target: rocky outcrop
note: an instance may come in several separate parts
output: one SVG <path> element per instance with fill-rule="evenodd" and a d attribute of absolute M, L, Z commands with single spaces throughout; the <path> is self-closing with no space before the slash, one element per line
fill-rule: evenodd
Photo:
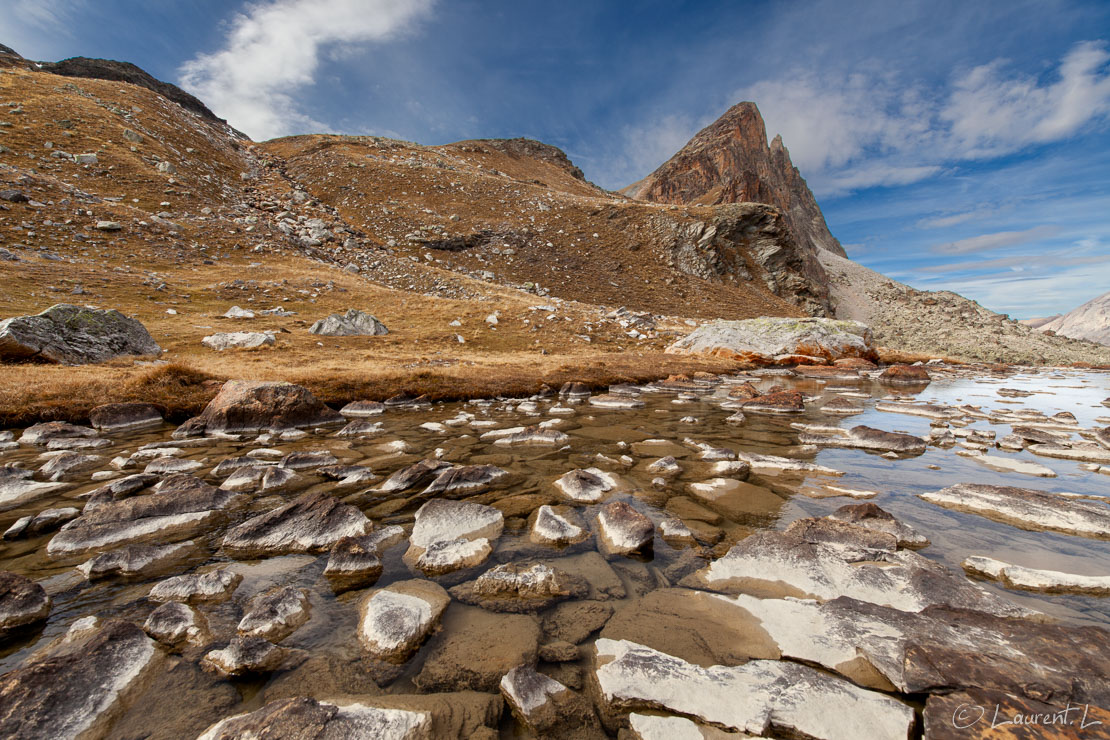
<path fill-rule="evenodd" d="M 829 315 L 831 311 L 828 301 L 827 279 L 820 263 L 795 237 L 782 213 L 775 208 L 761 203 L 737 203 L 716 208 L 706 220 L 678 221 L 665 212 L 653 216 L 652 225 L 667 265 L 681 272 L 704 279 L 729 283 L 761 281 L 770 292 L 797 306 L 810 315 Z"/>
<path fill-rule="evenodd" d="M 877 358 L 870 328 L 858 322 L 816 318 L 798 319 L 765 317 L 757 319 L 733 321 L 718 320 L 700 326 L 688 335 L 667 348 L 666 352 L 676 354 L 704 354 L 760 364 L 826 363 L 847 357 Z"/>
<path fill-rule="evenodd" d="M 793 164 L 780 136 L 776 136 L 768 146 L 765 126 L 758 109 L 753 102 L 741 102 L 731 108 L 715 122 L 701 131 L 676 154 L 643 180 L 625 188 L 622 192 L 636 199 L 662 203 L 711 205 L 746 202 L 771 204 L 782 211 L 798 243 L 808 250 L 822 249 L 845 257 L 844 249 L 831 234 L 814 197 L 798 170 Z"/>
<path fill-rule="evenodd" d="M 325 336 L 375 336 L 388 334 L 389 332 L 385 325 L 372 315 L 356 309 L 350 309 L 344 314 L 332 314 L 326 318 L 318 320 L 310 327 L 309 332 L 313 334 Z"/>
<path fill-rule="evenodd" d="M 224 123 L 197 98 L 172 84 L 160 81 L 135 65 L 127 62 L 83 57 L 74 57 L 55 62 L 44 62 L 39 65 L 44 72 L 70 77 L 100 79 L 132 84 L 149 89 L 193 112 L 213 121 Z"/>
<path fill-rule="evenodd" d="M 141 323 L 114 310 L 57 304 L 36 315 L 13 317 L 0 322 L 0 362 L 43 362 L 72 365 L 102 362 L 116 357 L 161 355 L 161 349 Z"/>

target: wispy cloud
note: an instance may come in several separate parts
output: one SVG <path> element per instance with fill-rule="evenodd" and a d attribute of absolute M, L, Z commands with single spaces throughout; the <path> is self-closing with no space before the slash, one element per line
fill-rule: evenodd
<path fill-rule="evenodd" d="M 975 253 L 1008 247 L 1048 238 L 1060 232 L 1060 227 L 1053 225 L 1041 225 L 1026 230 L 1016 231 L 1002 231 L 959 240 L 935 246 L 931 251 L 940 254 L 954 255 Z"/>
<path fill-rule="evenodd" d="M 781 133 L 795 162 L 820 196 L 841 195 L 872 186 L 909 184 L 938 174 L 946 164 L 1004 156 L 1031 145 L 1065 139 L 1091 124 L 1104 122 L 1110 111 L 1110 56 L 1103 41 L 1078 42 L 1062 59 L 1050 80 L 1042 80 L 1015 72 L 1001 59 L 953 75 L 943 87 L 933 89 L 907 82 L 896 72 L 870 65 L 849 73 L 801 71 L 778 79 L 768 79 L 738 90 L 735 97 L 755 100 L 765 117 L 769 134 Z"/>
<path fill-rule="evenodd" d="M 343 45 L 386 41 L 412 29 L 418 21 L 429 16 L 434 0 L 280 0 L 250 5 L 232 20 L 223 50 L 197 56 L 181 67 L 181 85 L 205 101 L 213 110 L 256 139 L 265 139 L 300 131 L 328 130 L 329 126 L 302 110 L 293 94 L 314 83 L 323 52 L 348 51 Z"/>
<path fill-rule="evenodd" d="M 71 28 L 69 24 L 75 12 L 85 4 L 84 0 L 6 0 L 0 13 L 0 39 L 20 54 L 30 59 L 53 61 L 57 54 L 55 50 L 59 39 L 71 39 Z"/>

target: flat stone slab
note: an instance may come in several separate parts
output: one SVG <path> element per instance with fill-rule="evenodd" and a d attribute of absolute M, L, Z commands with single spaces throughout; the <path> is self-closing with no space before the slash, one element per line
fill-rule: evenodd
<path fill-rule="evenodd" d="M 291 698 L 272 702 L 253 712 L 237 715 L 222 720 L 208 729 L 196 740 L 248 740 L 252 738 L 280 738 L 373 738 L 383 740 L 429 740 L 432 736 L 432 719 L 429 713 L 386 708 L 369 707 L 361 704 L 336 705 L 309 698 Z"/>
<path fill-rule="evenodd" d="M 322 552 L 330 548 L 342 538 L 367 534 L 372 529 L 372 523 L 356 507 L 346 504 L 322 492 L 304 494 L 287 504 L 267 513 L 252 518 L 230 529 L 224 537 L 222 545 L 224 550 L 235 554 L 251 556 Z"/>
<path fill-rule="evenodd" d="M 1088 576 L 1049 570 L 1029 568 L 981 556 L 972 556 L 965 559 L 962 564 L 963 569 L 970 574 L 998 581 L 1003 585 L 1010 588 L 1046 593 L 1071 593 L 1095 596 L 1110 596 L 1110 576 Z"/>
<path fill-rule="evenodd" d="M 937 606 L 916 614 L 843 597 L 823 604 L 811 600 L 785 599 L 761 599 L 746 595 L 716 597 L 737 609 L 730 621 L 740 630 L 763 632 L 777 645 L 782 657 L 825 667 L 865 686 L 908 694 L 978 687 L 1053 697 L 1053 701 L 1105 704 L 1110 696 L 1110 633 L 1098 627 L 1076 627 L 1037 620 L 999 617 L 981 612 Z"/>
<path fill-rule="evenodd" d="M 596 643 L 595 676 L 605 711 L 613 715 L 630 711 L 657 709 L 674 712 L 735 731 L 764 735 L 771 731 L 832 740 L 859 740 L 861 727 L 867 727 L 867 737 L 905 740 L 914 724 L 913 709 L 899 701 L 800 664 L 756 659 L 738 667 L 718 666 L 702 667 L 633 642 L 600 639 Z"/>
<path fill-rule="evenodd" d="M 39 499 L 58 491 L 69 488 L 71 484 L 63 482 L 38 482 L 33 479 L 34 471 L 13 467 L 0 467 L 0 511 L 8 510 Z"/>
<path fill-rule="evenodd" d="M 159 654 L 154 642 L 137 626 L 129 622 L 114 620 L 107 623 L 89 637 L 64 646 L 51 654 L 0 676 L 0 735 L 12 738 L 57 738 L 104 737 L 108 735 L 107 719 L 124 701 L 129 690 L 139 685 L 157 663 Z"/>
<path fill-rule="evenodd" d="M 1110 539 L 1110 506 L 1096 501 L 1077 499 L 1038 490 L 996 485 L 961 483 L 935 492 L 919 494 L 920 498 L 948 509 L 976 514 L 995 521 L 1032 531 L 1051 531 L 1099 539 Z"/>
<path fill-rule="evenodd" d="M 224 511 L 236 502 L 239 495 L 217 489 L 192 476 L 181 474 L 170 476 L 155 485 L 151 494 L 136 495 L 118 500 L 90 498 L 81 516 L 67 523 L 49 542 L 46 553 L 52 557 L 60 557 L 155 539 L 161 542 L 174 542 L 190 538 L 216 525 L 225 517 Z"/>
<path fill-rule="evenodd" d="M 127 545 L 95 556 L 76 568 L 88 581 L 112 577 L 117 577 L 126 579 L 147 577 L 164 571 L 172 567 L 183 558 L 195 550 L 195 544 L 192 540 L 168 545 Z"/>
<path fill-rule="evenodd" d="M 890 547 L 897 542 L 891 535 L 828 520 L 805 520 L 797 522 L 787 532 L 765 531 L 756 532 L 734 546 L 721 558 L 683 580 L 681 585 L 729 593 L 746 593 L 763 596 L 810 598 L 825 601 L 844 596 L 916 613 L 932 605 L 951 605 L 1003 616 L 1028 616 L 1031 611 L 1006 601 L 967 580 L 963 575 L 908 550 L 879 549 L 886 537 Z M 818 542 L 807 536 L 807 522 L 840 524 L 839 541 L 831 541 L 823 535 Z"/>

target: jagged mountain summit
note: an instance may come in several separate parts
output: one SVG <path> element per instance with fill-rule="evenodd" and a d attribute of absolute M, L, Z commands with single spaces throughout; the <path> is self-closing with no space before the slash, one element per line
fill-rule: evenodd
<path fill-rule="evenodd" d="M 677 153 L 644 179 L 620 191 L 634 199 L 662 203 L 710 205 L 741 202 L 757 202 L 771 204 L 783 211 L 786 220 L 800 246 L 825 250 L 843 257 L 847 255 L 839 242 L 830 232 L 818 204 L 778 134 L 768 145 L 765 124 L 755 103 L 740 102 L 695 136 Z"/>
<path fill-rule="evenodd" d="M 1059 335 L 1075 339 L 1083 339 L 1103 344 L 1110 345 L 1110 291 L 1087 302 L 1073 310 L 1038 327 L 1042 331 L 1052 331 Z"/>

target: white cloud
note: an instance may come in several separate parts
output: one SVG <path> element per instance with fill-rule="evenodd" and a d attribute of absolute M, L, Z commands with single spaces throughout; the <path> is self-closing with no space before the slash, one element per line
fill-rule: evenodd
<path fill-rule="evenodd" d="M 253 137 L 265 139 L 300 131 L 317 131 L 329 128 L 299 108 L 293 93 L 314 83 L 322 52 L 348 53 L 347 45 L 388 40 L 411 29 L 417 21 L 428 16 L 434 0 L 279 0 L 249 5 L 231 21 L 225 47 L 216 53 L 199 55 L 182 66 L 180 81 L 183 87 L 202 99 L 218 114 Z"/>
<path fill-rule="evenodd" d="M 868 67 L 848 74 L 802 71 L 780 79 L 765 80 L 737 91 L 735 98 L 753 100 L 759 105 L 770 135 L 781 133 L 795 163 L 819 195 L 838 195 L 873 186 L 909 184 L 932 176 L 951 163 L 1005 155 L 1034 144 L 1064 139 L 1110 113 L 1110 57 L 1103 42 L 1079 42 L 1064 56 L 1052 80 L 1042 81 L 1015 73 L 1001 59 L 955 76 L 939 90 L 908 83 L 888 68 Z"/>
<path fill-rule="evenodd" d="M 1019 231 L 1005 231 L 987 234 L 938 245 L 931 249 L 934 253 L 953 255 L 974 253 L 1007 247 L 1047 238 L 1059 233 L 1060 228 L 1052 225 L 1042 225 Z"/>
<path fill-rule="evenodd" d="M 994 157 L 1015 151 L 1026 145 L 1057 140 L 1071 135 L 1089 121 L 1110 111 L 1110 70 L 1103 70 L 1110 57 L 1101 43 L 1083 42 L 1075 46 L 1060 63 L 1059 80 L 1043 86 L 1032 77 L 1003 77 L 1004 65 L 998 61 L 973 69 L 957 81 L 939 120 L 949 124 L 953 144 L 968 158 Z"/>
<path fill-rule="evenodd" d="M 674 113 L 641 125 L 625 126 L 621 133 L 625 146 L 621 153 L 620 161 L 614 161 L 608 169 L 610 174 L 609 179 L 626 184 L 633 177 L 642 177 L 666 161 L 681 149 L 702 126 L 689 115 Z"/>

